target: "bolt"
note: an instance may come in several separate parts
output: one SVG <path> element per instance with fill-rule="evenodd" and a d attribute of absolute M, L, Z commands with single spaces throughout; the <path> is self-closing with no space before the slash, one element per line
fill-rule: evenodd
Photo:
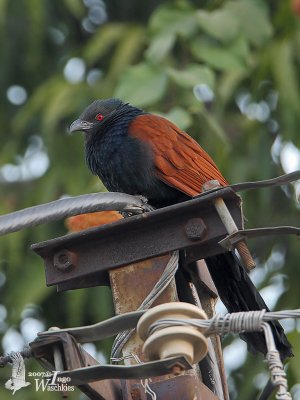
<path fill-rule="evenodd" d="M 77 258 L 76 254 L 68 250 L 64 249 L 54 254 L 53 263 L 56 268 L 62 271 L 67 271 L 76 266 Z"/>
<path fill-rule="evenodd" d="M 132 388 L 130 392 L 132 400 L 141 400 L 141 392 L 139 388 Z"/>
<path fill-rule="evenodd" d="M 235 246 L 244 264 L 247 269 L 247 271 L 250 271 L 256 267 L 256 264 L 253 258 L 245 241 L 240 241 L 235 244 Z"/>
<path fill-rule="evenodd" d="M 204 222 L 201 218 L 193 218 L 189 220 L 188 221 L 185 227 L 185 232 L 189 239 L 193 240 L 197 240 L 201 239 L 206 231 L 206 226 Z"/>
<path fill-rule="evenodd" d="M 230 234 L 234 233 L 238 231 L 238 229 L 224 201 L 221 197 L 213 199 L 213 202 L 218 213 L 228 233 Z M 245 267 L 248 272 L 255 268 L 256 265 L 249 250 L 245 240 L 243 240 L 236 243 L 235 246 L 238 252 Z M 205 183 L 202 187 L 203 191 L 214 189 L 221 187 L 220 183 L 216 180 L 212 180 Z"/>
<path fill-rule="evenodd" d="M 177 376 L 181 374 L 183 370 L 182 366 L 178 364 L 176 364 L 172 367 L 171 372 L 171 373 Z"/>

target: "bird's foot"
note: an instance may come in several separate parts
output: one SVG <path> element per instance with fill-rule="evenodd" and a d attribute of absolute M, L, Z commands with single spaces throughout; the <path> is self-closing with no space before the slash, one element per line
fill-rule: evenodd
<path fill-rule="evenodd" d="M 143 214 L 141 213 L 152 211 L 156 209 L 149 204 L 148 203 L 148 199 L 145 197 L 141 195 L 135 195 L 135 197 L 139 199 L 142 202 L 141 207 L 135 207 L 133 206 L 129 208 L 131 209 L 120 211 L 119 213 L 125 218 L 126 218 L 139 214 Z"/>

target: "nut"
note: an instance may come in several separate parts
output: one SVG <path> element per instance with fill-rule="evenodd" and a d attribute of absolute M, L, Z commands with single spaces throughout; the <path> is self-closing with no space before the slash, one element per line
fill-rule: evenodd
<path fill-rule="evenodd" d="M 132 400 L 141 400 L 141 392 L 139 388 L 135 387 L 133 388 L 132 388 L 130 392 Z"/>
<path fill-rule="evenodd" d="M 187 223 L 185 227 L 185 232 L 189 239 L 194 240 L 198 240 L 202 238 L 206 231 L 206 226 L 204 222 L 201 218 L 191 218 Z"/>
<path fill-rule="evenodd" d="M 66 249 L 64 249 L 54 254 L 53 263 L 56 268 L 64 272 L 69 270 L 75 267 L 76 265 L 77 258 L 76 254 Z"/>
<path fill-rule="evenodd" d="M 181 374 L 183 371 L 183 369 L 181 365 L 177 364 L 173 366 L 171 371 L 172 371 L 173 374 L 177 376 Z"/>

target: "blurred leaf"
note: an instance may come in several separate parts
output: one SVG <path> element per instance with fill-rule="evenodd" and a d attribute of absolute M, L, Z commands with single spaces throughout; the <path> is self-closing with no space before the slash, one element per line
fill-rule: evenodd
<path fill-rule="evenodd" d="M 295 67 L 294 60 L 294 56 L 292 44 L 289 41 L 285 40 L 280 43 L 275 43 L 271 49 L 271 54 L 269 55 L 273 58 L 272 67 L 273 71 L 280 93 L 280 98 L 282 102 L 282 107 L 287 106 L 295 111 L 299 110 L 300 101 L 299 96 L 299 86 L 298 75 Z"/>
<path fill-rule="evenodd" d="M 153 104 L 161 98 L 165 92 L 167 81 L 167 77 L 165 73 L 144 63 L 132 67 L 125 72 L 115 92 L 115 96 L 138 106 L 145 106 Z"/>
<path fill-rule="evenodd" d="M 9 0 L 0 0 L 0 21 L 1 25 L 4 25 L 5 17 L 6 13 L 6 9 L 8 1 Z"/>
<path fill-rule="evenodd" d="M 28 23 L 30 24 L 31 28 L 28 33 L 29 46 L 31 50 L 32 57 L 28 58 L 24 61 L 24 65 L 26 65 L 28 69 L 35 68 L 35 64 L 38 59 L 38 55 L 42 50 L 43 41 L 42 40 L 43 36 L 42 31 L 44 30 L 45 24 L 46 15 L 43 3 L 38 0 L 29 0 L 27 3 L 27 10 L 26 8 L 27 13 Z"/>
<path fill-rule="evenodd" d="M 269 19 L 267 10 L 266 3 L 261 0 L 241 0 L 237 1 L 229 1 L 226 5 L 226 10 L 230 12 L 233 17 L 239 22 L 241 29 L 252 44 L 259 46 L 264 44 L 267 40 L 271 38 L 273 30 Z"/>
<path fill-rule="evenodd" d="M 291 359 L 288 364 L 288 369 L 293 375 L 296 382 L 299 383 L 300 381 L 300 375 L 299 362 L 300 350 L 299 331 L 294 330 L 294 331 L 288 334 L 288 338 L 292 344 L 293 346 L 293 351 L 296 356 Z"/>
<path fill-rule="evenodd" d="M 17 112 L 15 117 L 12 122 L 13 128 L 16 132 L 23 133 L 25 128 L 29 123 L 31 119 L 33 119 L 40 109 L 45 108 L 49 98 L 56 94 L 60 88 L 62 82 L 60 77 L 55 76 L 50 79 L 44 83 L 37 87 L 33 95 L 29 99 L 23 107 Z"/>
<path fill-rule="evenodd" d="M 108 80 L 114 80 L 118 78 L 121 72 L 122 72 L 126 69 L 128 65 L 134 62 L 138 55 L 144 42 L 144 29 L 140 26 L 128 26 L 118 43 L 114 53 L 110 60 L 110 67 L 108 75 Z"/>
<path fill-rule="evenodd" d="M 80 0 L 64 0 L 64 2 L 67 8 L 75 17 L 79 19 L 83 17 L 85 10 L 83 2 Z"/>
<path fill-rule="evenodd" d="M 72 326 L 78 326 L 84 318 L 86 312 L 85 305 L 88 295 L 88 293 L 86 289 L 80 289 L 75 291 L 71 291 L 68 295 L 67 300 L 68 305 L 67 303 L 68 310 L 70 310 L 68 323 Z"/>
<path fill-rule="evenodd" d="M 171 33 L 165 33 L 167 34 L 159 35 L 153 39 L 152 40 L 149 47 L 148 48 L 145 53 L 146 59 L 153 63 L 157 63 L 163 60 L 172 48 L 175 42 L 175 35 Z"/>
<path fill-rule="evenodd" d="M 147 58 L 150 62 L 157 63 L 164 59 L 174 45 L 177 35 L 187 38 L 197 31 L 197 23 L 194 12 L 189 9 L 175 9 L 169 6 L 163 5 L 154 12 L 150 20 L 150 35 L 152 32 L 153 36 L 150 41 L 150 45 L 145 54 Z"/>
<path fill-rule="evenodd" d="M 192 42 L 191 49 L 195 57 L 200 60 L 206 62 L 211 66 L 219 70 L 237 70 L 245 68 L 244 62 L 238 57 L 227 49 L 222 48 L 199 40 Z"/>
<path fill-rule="evenodd" d="M 255 355 L 248 353 L 247 359 L 244 365 L 246 368 L 247 374 L 247 379 L 244 379 L 243 374 L 240 374 L 238 370 L 232 371 L 232 375 L 236 380 L 238 384 L 238 395 L 237 399 L 250 400 L 256 399 L 258 397 L 252 393 L 255 389 L 254 382 L 257 375 L 263 373 L 265 366 L 263 359 L 260 353 Z"/>
<path fill-rule="evenodd" d="M 220 99 L 225 103 L 231 99 L 234 95 L 239 84 L 249 75 L 250 71 L 248 70 L 238 70 L 236 71 L 226 71 L 223 75 L 219 80 L 217 90 Z"/>
<path fill-rule="evenodd" d="M 204 84 L 208 85 L 212 89 L 214 89 L 215 78 L 212 70 L 206 66 L 201 65 L 197 64 L 190 64 L 183 70 L 176 70 L 172 68 L 167 69 L 167 72 L 171 79 L 180 86 L 184 87 L 191 88 L 198 84 Z"/>
<path fill-rule="evenodd" d="M 184 37 L 189 37 L 196 32 L 197 28 L 197 19 L 194 10 L 185 9 L 185 10 L 180 9 L 176 9 L 170 5 L 163 5 L 156 10 L 151 17 L 149 27 L 150 27 L 150 31 L 155 33 L 160 32 L 161 35 L 180 35 Z"/>
<path fill-rule="evenodd" d="M 104 56 L 106 52 L 110 51 L 112 46 L 122 37 L 127 28 L 126 24 L 118 23 L 112 23 L 99 28 L 87 44 L 83 50 L 83 57 L 89 65 L 91 65 Z"/>
<path fill-rule="evenodd" d="M 59 91 L 52 98 L 48 99 L 47 106 L 44 110 L 42 124 L 42 128 L 44 133 L 48 132 L 53 133 L 61 118 L 67 115 L 72 111 L 71 107 L 72 99 L 78 94 L 77 85 L 73 85 L 68 83 L 64 81 L 61 81 Z"/>
<path fill-rule="evenodd" d="M 221 139 L 222 143 L 226 145 L 226 152 L 230 146 L 227 136 L 225 132 L 216 119 L 212 117 L 205 107 L 202 108 L 198 110 L 209 131 L 210 132 L 214 135 Z"/>
<path fill-rule="evenodd" d="M 204 11 L 202 10 L 197 12 L 197 19 L 199 24 L 202 29 L 211 36 L 223 42 L 228 42 L 234 39 L 238 35 L 240 27 L 239 21 L 232 12 L 225 8 L 223 9 L 217 10 L 210 12 Z"/>
<path fill-rule="evenodd" d="M 241 35 L 235 39 L 228 47 L 228 51 L 235 56 L 240 59 L 244 66 L 247 62 L 250 55 L 250 51 L 249 44 L 245 37 Z"/>

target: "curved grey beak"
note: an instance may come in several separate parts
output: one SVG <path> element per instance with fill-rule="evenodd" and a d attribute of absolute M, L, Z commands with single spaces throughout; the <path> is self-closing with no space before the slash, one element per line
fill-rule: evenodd
<path fill-rule="evenodd" d="M 71 124 L 69 129 L 69 133 L 72 133 L 76 131 L 85 131 L 90 129 L 93 127 L 93 123 L 92 122 L 84 121 L 80 119 L 77 119 Z"/>

